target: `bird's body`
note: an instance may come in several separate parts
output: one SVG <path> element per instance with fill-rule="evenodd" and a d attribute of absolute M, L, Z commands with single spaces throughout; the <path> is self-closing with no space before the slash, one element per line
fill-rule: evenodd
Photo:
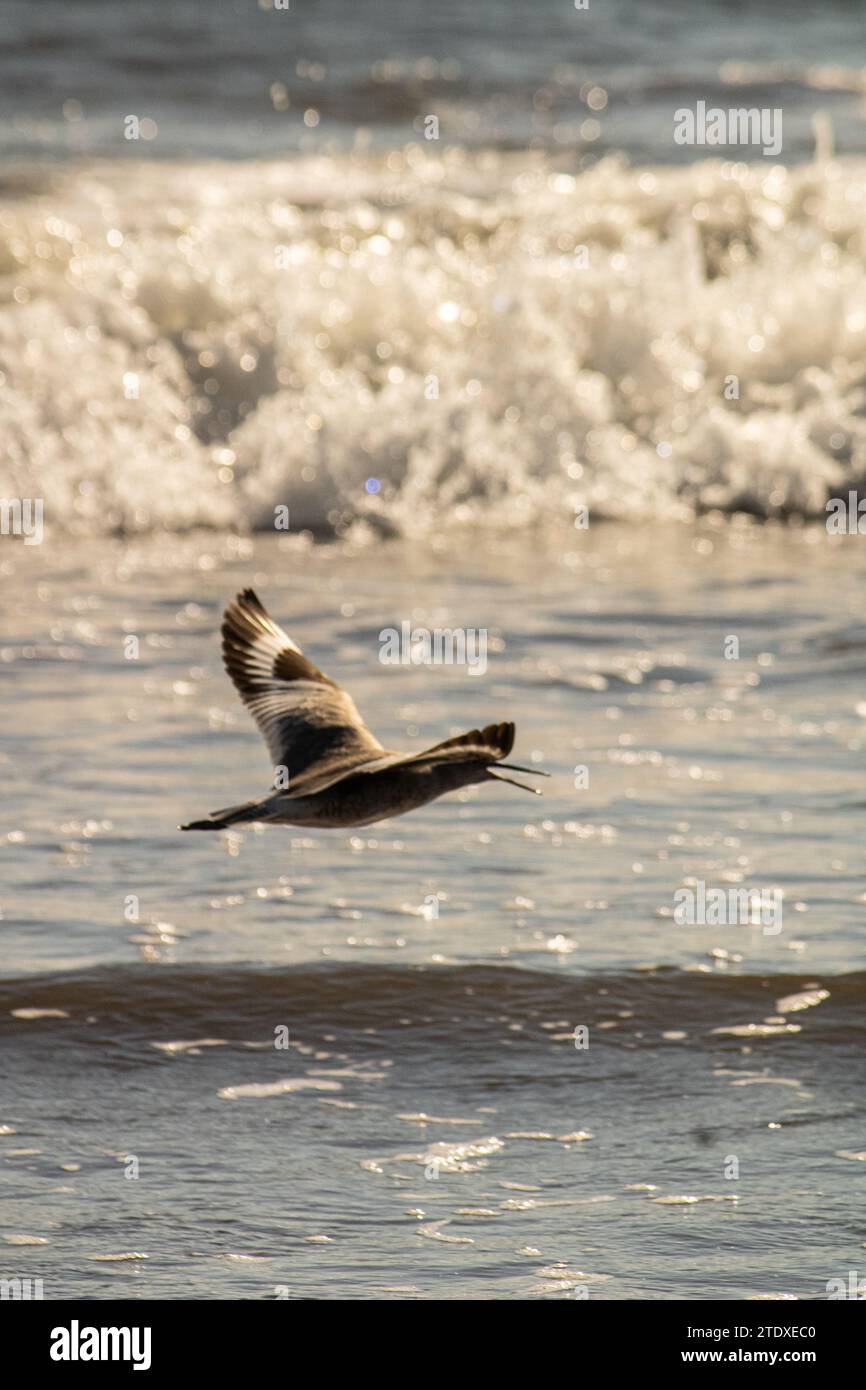
<path fill-rule="evenodd" d="M 452 738 L 417 755 L 387 751 L 364 724 L 350 696 L 314 666 L 267 613 L 252 590 L 246 590 L 227 608 L 222 630 L 224 665 L 265 737 L 275 768 L 275 788 L 263 799 L 224 809 L 180 828 L 187 830 L 215 830 L 246 821 L 332 828 L 363 826 L 410 811 L 444 794 L 476 782 L 498 779 L 535 791 L 490 770 L 509 754 L 514 740 L 514 723 L 501 723 Z"/>
<path fill-rule="evenodd" d="M 474 775 L 467 776 L 465 766 L 436 771 L 428 767 L 399 767 L 377 771 L 368 770 L 349 775 L 323 791 L 305 796 L 293 796 L 281 790 L 229 813 L 217 813 L 220 817 L 230 814 L 232 823 L 242 820 L 331 828 L 365 826 L 415 809 L 446 792 L 458 789 L 476 779 Z"/>

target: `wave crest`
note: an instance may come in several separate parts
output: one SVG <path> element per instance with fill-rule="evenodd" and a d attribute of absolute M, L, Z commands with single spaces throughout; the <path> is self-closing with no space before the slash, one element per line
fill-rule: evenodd
<path fill-rule="evenodd" d="M 329 534 L 366 522 L 380 530 L 418 536 L 462 522 L 506 528 L 572 519 L 583 504 L 594 518 L 688 517 L 707 510 L 822 515 L 826 499 L 866 478 L 863 359 L 866 352 L 866 165 L 848 160 L 796 168 L 708 162 L 681 169 L 639 169 L 612 158 L 577 176 L 562 172 L 548 156 L 450 151 L 438 157 L 418 147 L 386 155 L 344 155 L 247 164 L 100 165 L 47 173 L 44 185 L 19 185 L 0 221 L 0 422 L 5 440 L 1 495 L 45 497 L 46 525 L 83 533 L 205 526 L 246 530 L 274 527 L 275 507 L 289 507 L 291 529 Z"/>

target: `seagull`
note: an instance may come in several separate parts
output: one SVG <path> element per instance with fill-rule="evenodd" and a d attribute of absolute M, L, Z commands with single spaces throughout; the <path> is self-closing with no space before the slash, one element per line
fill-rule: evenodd
<path fill-rule="evenodd" d="M 413 810 L 442 795 L 471 784 L 495 779 L 539 795 L 537 789 L 492 771 L 493 766 L 531 774 L 539 770 L 504 763 L 514 744 L 515 726 L 510 722 L 496 723 L 448 739 L 418 754 L 387 751 L 364 723 L 350 695 L 316 667 L 272 619 L 252 589 L 244 589 L 226 609 L 221 629 L 224 667 L 265 739 L 275 771 L 274 787 L 266 797 L 220 810 L 179 828 L 183 830 L 220 830 L 239 823 L 256 822 L 332 828 L 364 826 Z"/>

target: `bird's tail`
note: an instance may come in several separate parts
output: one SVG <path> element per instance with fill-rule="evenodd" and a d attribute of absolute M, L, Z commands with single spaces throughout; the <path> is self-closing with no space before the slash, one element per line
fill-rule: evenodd
<path fill-rule="evenodd" d="M 219 830 L 227 827 L 235 823 L 252 821 L 258 818 L 253 812 L 261 805 L 258 801 L 250 801 L 246 803 L 216 811 L 206 818 L 183 825 L 178 828 L 184 831 L 199 830 Z"/>

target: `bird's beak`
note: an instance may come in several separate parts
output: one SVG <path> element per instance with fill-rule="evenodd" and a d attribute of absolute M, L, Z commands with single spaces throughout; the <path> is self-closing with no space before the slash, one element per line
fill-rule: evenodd
<path fill-rule="evenodd" d="M 541 795 L 540 789 L 532 787 L 509 778 L 504 778 L 499 776 L 488 768 L 488 775 L 491 779 L 510 784 L 525 790 L 533 794 Z"/>

